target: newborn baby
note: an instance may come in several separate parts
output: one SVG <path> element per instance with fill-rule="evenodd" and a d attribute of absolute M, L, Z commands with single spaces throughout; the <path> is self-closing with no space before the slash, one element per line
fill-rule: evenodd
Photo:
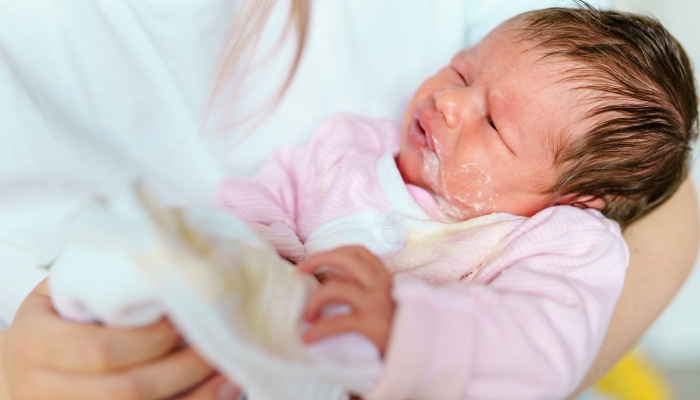
<path fill-rule="evenodd" d="M 495 29 L 476 46 L 458 53 L 445 68 L 424 82 L 410 101 L 400 128 L 391 121 L 346 115 L 335 116 L 322 125 L 305 148 L 280 148 L 254 178 L 233 177 L 222 180 L 214 203 L 245 222 L 267 242 L 262 242 L 235 218 L 201 210 L 162 210 L 145 196 L 126 207 L 92 205 L 96 216 L 84 219 L 77 247 L 70 248 L 52 266 L 51 285 L 56 308 L 66 316 L 110 322 L 131 318 L 131 324 L 147 324 L 167 313 L 189 342 L 231 379 L 237 379 L 253 400 L 282 399 L 339 399 L 354 391 L 368 399 L 561 399 L 576 388 L 600 347 L 622 286 L 629 253 L 619 230 L 668 199 L 687 175 L 691 143 L 697 134 L 697 100 L 689 62 L 679 44 L 656 21 L 643 17 L 585 8 L 542 10 L 519 15 Z M 325 278 L 319 287 L 305 272 Z M 296 270 L 274 253 L 298 264 Z M 75 272 L 76 264 L 93 274 Z"/>
<path fill-rule="evenodd" d="M 305 317 L 312 325 L 303 338 L 310 343 L 342 332 L 357 331 L 371 340 L 383 354 L 383 374 L 371 398 L 563 398 L 577 386 L 598 350 L 623 283 L 628 254 L 617 223 L 624 227 L 668 199 L 687 174 L 691 142 L 697 134 L 697 102 L 689 62 L 678 43 L 655 21 L 643 17 L 584 8 L 543 10 L 519 15 L 494 30 L 477 45 L 455 55 L 449 64 L 423 83 L 409 103 L 400 130 L 390 121 L 344 115 L 333 117 L 317 131 L 308 147 L 280 149 L 254 178 L 231 177 L 221 182 L 215 203 L 244 220 L 302 270 L 331 277 L 311 296 Z M 322 308 L 335 302 L 351 306 L 348 314 L 320 317 Z"/>

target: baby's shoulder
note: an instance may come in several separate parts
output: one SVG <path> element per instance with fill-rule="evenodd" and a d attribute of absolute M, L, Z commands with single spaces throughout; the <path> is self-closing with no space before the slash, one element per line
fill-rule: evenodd
<path fill-rule="evenodd" d="M 558 206 L 548 208 L 528 218 L 509 235 L 503 248 L 499 251 L 491 264 L 480 272 L 478 279 L 489 282 L 502 271 L 512 268 L 517 265 L 532 270 L 545 271 L 549 274 L 565 275 L 578 274 L 590 275 L 588 271 L 596 271 L 593 276 L 609 278 L 621 285 L 624 279 L 624 273 L 629 262 L 629 251 L 617 223 L 604 217 L 601 213 L 595 210 L 586 210 L 568 206 Z"/>
<path fill-rule="evenodd" d="M 549 230 L 554 234 L 561 234 L 569 231 L 602 230 L 616 236 L 621 236 L 621 230 L 618 223 L 605 217 L 602 213 L 593 209 L 582 209 L 571 206 L 555 206 L 546 208 L 528 219 L 521 227 L 524 231 L 530 231 L 534 230 L 539 231 Z"/>
<path fill-rule="evenodd" d="M 536 251 L 540 248 L 560 248 L 568 252 L 572 250 L 594 247 L 601 245 L 612 248 L 621 253 L 628 252 L 619 224 L 607 218 L 597 210 L 589 209 L 581 209 L 570 206 L 555 206 L 547 208 L 528 218 L 512 232 L 509 242 L 514 247 Z M 576 244 L 574 249 L 570 248 L 570 244 Z"/>

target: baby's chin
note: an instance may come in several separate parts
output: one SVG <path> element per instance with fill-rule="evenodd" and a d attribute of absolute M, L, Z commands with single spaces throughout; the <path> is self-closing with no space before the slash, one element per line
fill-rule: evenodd
<path fill-rule="evenodd" d="M 404 183 L 414 185 L 422 188 L 427 189 L 425 183 L 422 178 L 422 173 L 423 163 L 421 154 L 411 154 L 410 150 L 408 151 L 403 150 L 404 146 L 402 144 L 402 149 L 395 158 L 396 164 Z"/>

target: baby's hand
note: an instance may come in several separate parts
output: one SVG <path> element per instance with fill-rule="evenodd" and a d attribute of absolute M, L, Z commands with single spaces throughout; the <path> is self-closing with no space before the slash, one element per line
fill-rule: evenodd
<path fill-rule="evenodd" d="M 302 338 L 307 344 L 332 335 L 350 331 L 354 331 L 364 335 L 376 345 L 382 353 L 385 351 L 391 328 L 395 306 L 391 293 L 391 276 L 380 259 L 361 246 L 347 246 L 323 253 L 312 255 L 298 265 L 300 271 L 311 273 L 322 267 L 329 267 L 341 273 L 340 278 L 332 278 L 324 282 L 316 292 L 310 297 L 304 317 L 312 325 Z M 351 313 L 319 319 L 322 309 L 332 303 L 348 304 L 352 309 Z"/>

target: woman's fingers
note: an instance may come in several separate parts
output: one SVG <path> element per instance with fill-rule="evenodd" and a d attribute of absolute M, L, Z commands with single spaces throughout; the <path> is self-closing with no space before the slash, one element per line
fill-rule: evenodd
<path fill-rule="evenodd" d="M 106 375 L 97 375 L 93 376 L 53 370 L 49 369 L 34 369 L 25 377 L 30 384 L 19 385 L 15 392 L 16 397 L 22 399 L 84 400 L 98 399 L 105 400 L 140 400 L 144 399 L 135 383 L 124 376 Z"/>
<path fill-rule="evenodd" d="M 42 368 L 32 370 L 34 376 L 30 377 L 34 385 L 23 385 L 24 392 L 20 398 L 29 398 L 78 400 L 82 399 L 121 400 L 152 400 L 168 398 L 197 384 L 214 372 L 191 348 L 186 347 L 156 362 L 121 372 L 95 375 L 73 373 Z"/>
<path fill-rule="evenodd" d="M 62 332 L 62 337 L 68 337 L 74 332 L 73 341 L 63 340 L 64 345 L 62 349 L 43 348 L 48 355 L 45 365 L 65 370 L 89 373 L 97 373 L 113 371 L 125 367 L 161 357 L 170 352 L 180 343 L 181 337 L 170 325 L 167 321 L 162 321 L 153 326 L 136 330 L 124 330 L 94 326 L 88 326 L 81 330 L 73 326 L 66 326 Z"/>
<path fill-rule="evenodd" d="M 330 251 L 312 255 L 298 265 L 299 270 L 304 272 L 311 273 L 322 267 L 329 267 L 340 270 L 347 279 L 357 281 L 360 285 L 367 287 L 371 286 L 375 280 L 379 268 L 385 269 L 380 260 L 365 248 L 360 246 L 346 246 Z"/>
<path fill-rule="evenodd" d="M 172 400 L 238 400 L 242 391 L 233 384 L 229 383 L 225 377 L 217 373 L 213 375 L 200 385 L 198 387 L 184 395 L 176 397 Z"/>
<path fill-rule="evenodd" d="M 194 387 L 214 373 L 213 368 L 208 365 L 189 347 L 178 348 L 181 339 L 168 322 L 162 321 L 150 327 L 136 330 L 122 330 L 87 324 L 78 324 L 62 320 L 54 311 L 45 290 L 45 285 L 41 285 L 27 297 L 18 311 L 10 329 L 4 335 L 4 347 L 0 353 L 6 380 L 0 378 L 0 386 L 5 382 L 16 399 L 51 399 L 59 400 L 102 399 L 151 400 L 171 398 L 189 388 Z M 193 393 L 203 390 L 198 387 Z"/>
<path fill-rule="evenodd" d="M 311 295 L 307 303 L 306 310 L 304 314 L 304 319 L 310 322 L 316 320 L 319 316 L 324 307 L 330 304 L 335 303 L 347 304 L 356 311 L 365 307 L 367 297 L 365 291 L 355 284 L 336 280 L 320 286 L 318 290 Z"/>
<path fill-rule="evenodd" d="M 18 313 L 18 318 L 26 317 L 25 324 L 22 337 L 16 339 L 20 348 L 24 347 L 25 355 L 31 357 L 36 365 L 68 371 L 97 373 L 110 371 L 160 357 L 174 349 L 181 339 L 170 323 L 163 320 L 147 328 L 126 330 L 72 322 L 61 319 L 54 311 L 48 297 L 40 294 L 31 294 L 22 306 L 31 309 L 31 313 Z"/>
<path fill-rule="evenodd" d="M 117 376 L 125 376 L 128 381 L 133 382 L 142 399 L 159 399 L 171 396 L 197 384 L 213 373 L 214 369 L 210 366 L 190 347 L 185 347 L 155 362 L 132 368 L 126 372 L 113 374 Z"/>

